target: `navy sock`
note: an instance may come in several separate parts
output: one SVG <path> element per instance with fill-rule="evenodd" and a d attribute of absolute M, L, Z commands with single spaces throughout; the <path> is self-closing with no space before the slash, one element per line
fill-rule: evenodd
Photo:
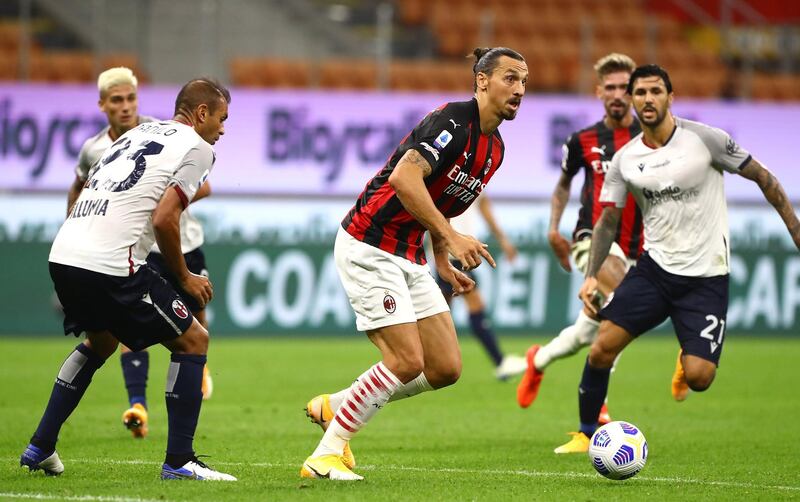
<path fill-rule="evenodd" d="M 485 316 L 484 310 L 469 314 L 469 322 L 473 332 L 489 355 L 495 366 L 500 365 L 503 357 L 498 345 L 496 337 L 489 326 L 489 323 Z"/>
<path fill-rule="evenodd" d="M 105 360 L 93 352 L 81 342 L 67 358 L 62 365 L 57 376 L 47 407 L 35 433 L 30 442 L 44 451 L 54 451 L 60 428 L 77 406 L 89 385 L 96 370 L 102 366 Z"/>
<path fill-rule="evenodd" d="M 597 421 L 599 413 L 607 394 L 610 372 L 610 368 L 603 369 L 591 367 L 587 358 L 579 388 L 580 431 L 587 435 L 590 438 L 597 428 Z"/>
<path fill-rule="evenodd" d="M 168 431 L 167 456 L 194 455 L 193 438 L 197 426 L 202 400 L 202 377 L 207 358 L 205 355 L 177 354 L 172 354 L 168 372 L 165 397 L 168 415 Z M 181 467 L 170 464 L 173 467 Z"/>
<path fill-rule="evenodd" d="M 149 353 L 145 351 L 129 352 L 121 354 L 120 358 L 124 380 L 128 394 L 130 407 L 139 402 L 147 409 L 146 398 L 146 390 L 149 367 Z"/>

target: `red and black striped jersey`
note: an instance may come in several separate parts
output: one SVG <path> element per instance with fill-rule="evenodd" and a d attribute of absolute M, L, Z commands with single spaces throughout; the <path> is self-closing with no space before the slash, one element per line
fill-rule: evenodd
<path fill-rule="evenodd" d="M 403 206 L 387 180 L 399 161 L 409 149 L 414 149 L 426 159 L 433 171 L 423 180 L 437 209 L 447 218 L 458 216 L 474 202 L 501 164 L 504 156 L 504 144 L 498 130 L 487 136 L 481 133 L 477 100 L 447 103 L 430 113 L 407 135 L 382 168 L 367 184 L 353 207 L 342 221 L 343 228 L 356 239 L 419 264 L 427 263 L 422 243 L 425 229 Z"/>
<path fill-rule="evenodd" d="M 601 214 L 602 209 L 599 198 L 609 163 L 616 152 L 642 131 L 640 124 L 636 118 L 628 128 L 609 129 L 603 120 L 596 123 L 571 135 L 563 148 L 564 152 L 562 164 L 562 170 L 571 178 L 583 169 L 585 177 L 580 199 L 581 203 L 578 221 L 572 237 L 575 241 L 591 236 L 593 228 Z M 643 251 L 643 225 L 641 212 L 630 194 L 623 212 L 615 240 L 629 257 L 637 259 Z"/>

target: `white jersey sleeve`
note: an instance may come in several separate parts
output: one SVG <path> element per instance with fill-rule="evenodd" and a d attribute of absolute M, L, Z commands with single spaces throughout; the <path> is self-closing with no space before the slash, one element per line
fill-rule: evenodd
<path fill-rule="evenodd" d="M 97 134 L 86 140 L 82 146 L 79 155 L 75 171 L 77 178 L 84 182 L 88 179 L 90 169 L 102 155 L 105 150 L 113 143 L 108 135 L 109 127 L 107 126 Z"/>
<path fill-rule="evenodd" d="M 628 189 L 626 185 L 620 165 L 620 153 L 625 150 L 623 148 L 615 154 L 610 163 L 606 173 L 599 200 L 601 204 L 605 203 L 613 205 L 618 208 L 624 208 L 626 204 Z"/>
<path fill-rule="evenodd" d="M 752 158 L 749 152 L 740 147 L 728 133 L 720 129 L 701 123 L 680 119 L 686 129 L 691 131 L 698 135 L 708 150 L 711 155 L 711 164 L 716 168 L 733 173 L 738 173 L 749 161 Z"/>
<path fill-rule="evenodd" d="M 201 140 L 192 148 L 187 152 L 170 180 L 169 184 L 177 188 L 183 202 L 184 208 L 188 207 L 189 203 L 193 200 L 198 190 L 206 180 L 209 173 L 212 168 L 215 161 L 215 154 L 212 147 L 206 142 Z"/>

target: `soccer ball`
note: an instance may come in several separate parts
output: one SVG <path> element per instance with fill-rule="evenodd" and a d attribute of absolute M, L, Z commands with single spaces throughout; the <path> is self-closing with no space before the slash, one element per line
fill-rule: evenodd
<path fill-rule="evenodd" d="M 605 477 L 616 480 L 627 479 L 637 474 L 645 465 L 648 453 L 647 441 L 639 428 L 627 422 L 621 421 L 615 421 L 598 428 L 591 438 L 588 454 L 594 468 Z"/>

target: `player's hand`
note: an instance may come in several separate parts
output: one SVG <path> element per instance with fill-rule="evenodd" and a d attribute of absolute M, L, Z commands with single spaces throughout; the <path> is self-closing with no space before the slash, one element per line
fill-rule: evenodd
<path fill-rule="evenodd" d="M 565 238 L 557 230 L 552 230 L 548 232 L 548 240 L 553 251 L 563 269 L 568 272 L 571 272 L 571 266 L 569 260 L 570 249 L 571 247 L 570 242 Z"/>
<path fill-rule="evenodd" d="M 585 307 L 592 313 L 597 314 L 600 309 L 601 305 L 600 306 L 601 297 L 598 290 L 598 282 L 596 277 L 587 277 L 584 282 L 579 291 L 579 297 L 582 301 Z"/>
<path fill-rule="evenodd" d="M 437 263 L 437 272 L 440 277 L 451 285 L 453 292 L 452 296 L 456 296 L 468 293 L 473 290 L 475 286 L 475 282 L 469 277 L 461 271 L 452 266 L 449 261 L 445 260 L 442 264 Z"/>
<path fill-rule="evenodd" d="M 210 302 L 213 297 L 213 287 L 210 280 L 204 276 L 191 273 L 181 283 L 181 288 L 198 301 L 199 305 L 203 308 Z"/>
<path fill-rule="evenodd" d="M 463 266 L 463 270 L 471 270 L 478 267 L 481 263 L 481 257 L 487 261 L 492 267 L 496 267 L 496 263 L 488 250 L 488 245 L 479 241 L 473 237 L 453 231 L 453 235 L 447 240 L 447 250 L 454 258 L 461 262 Z"/>
<path fill-rule="evenodd" d="M 518 251 L 514 245 L 506 238 L 505 238 L 500 241 L 501 248 L 505 257 L 509 262 L 513 262 L 516 258 L 518 254 Z"/>

